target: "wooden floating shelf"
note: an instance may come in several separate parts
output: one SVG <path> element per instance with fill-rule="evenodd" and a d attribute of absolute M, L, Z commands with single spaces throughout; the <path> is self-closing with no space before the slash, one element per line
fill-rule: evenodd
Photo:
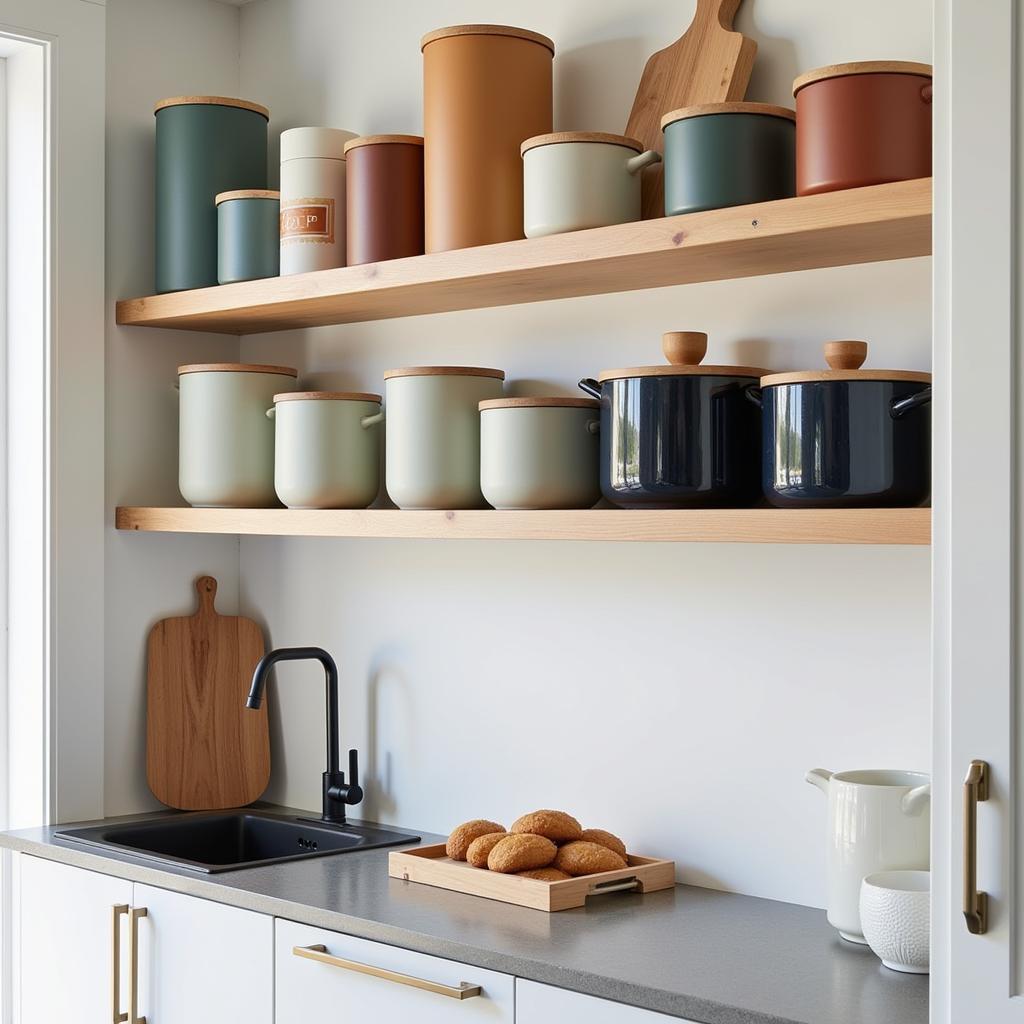
<path fill-rule="evenodd" d="M 931 516 L 929 508 L 899 509 L 799 509 L 633 510 L 609 509 L 538 511 L 461 510 L 457 511 L 228 509 L 121 507 L 116 512 L 117 529 L 154 532 L 366 538 L 516 540 L 554 540 L 824 544 L 929 545 L 931 540 Z"/>
<path fill-rule="evenodd" d="M 195 330 L 239 335 L 514 304 L 930 255 L 932 183 L 928 178 L 658 219 L 358 266 L 119 301 L 116 316 L 117 324 Z"/>

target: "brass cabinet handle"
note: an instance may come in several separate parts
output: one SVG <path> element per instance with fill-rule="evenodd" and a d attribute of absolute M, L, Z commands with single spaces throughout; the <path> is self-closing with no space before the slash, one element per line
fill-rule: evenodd
<path fill-rule="evenodd" d="M 128 985 L 128 992 L 129 1010 L 126 1019 L 129 1024 L 146 1024 L 146 1016 L 138 1016 L 138 921 L 148 914 L 147 908 L 132 907 L 129 911 L 129 959 L 130 963 Z"/>
<path fill-rule="evenodd" d="M 987 931 L 988 919 L 988 893 L 977 890 L 977 803 L 989 799 L 989 781 L 990 769 L 987 762 L 980 760 L 972 760 L 963 787 L 963 813 L 964 821 L 963 844 L 963 911 L 968 930 L 972 934 L 983 934 Z"/>
<path fill-rule="evenodd" d="M 318 943 L 307 947 L 297 946 L 293 948 L 293 954 L 303 958 L 434 993 L 459 1000 L 480 996 L 482 991 L 480 986 L 463 982 L 456 986 L 451 986 L 340 958 L 328 954 L 326 946 Z"/>
<path fill-rule="evenodd" d="M 111 975 L 112 987 L 112 1009 L 111 1018 L 112 1024 L 120 1024 L 128 1020 L 128 1015 L 120 1010 L 121 967 L 120 918 L 129 912 L 129 905 L 114 905 L 111 909 L 111 928 L 112 940 L 111 945 L 112 967 Z"/>

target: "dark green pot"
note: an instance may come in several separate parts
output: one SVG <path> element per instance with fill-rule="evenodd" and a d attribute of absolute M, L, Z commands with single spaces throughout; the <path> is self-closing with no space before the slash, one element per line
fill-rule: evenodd
<path fill-rule="evenodd" d="M 279 275 L 280 231 L 280 208 L 279 193 L 275 191 L 257 195 L 217 197 L 217 279 L 220 284 L 274 277 Z"/>
<path fill-rule="evenodd" d="M 664 182 L 665 212 L 667 216 L 791 197 L 795 195 L 795 121 L 777 114 L 733 110 L 729 112 L 683 116 L 675 121 L 670 113 L 663 120 L 664 142 Z M 757 107 L 753 104 L 742 104 L 744 108 Z M 727 104 L 733 109 L 739 104 Z"/>
<path fill-rule="evenodd" d="M 236 189 L 265 189 L 267 185 L 267 153 L 268 117 L 252 104 L 232 105 L 230 100 L 197 102 L 191 97 L 192 102 L 165 101 L 156 110 L 156 164 L 155 237 L 156 292 L 161 293 L 217 285 L 217 216 L 215 198 L 218 193 Z"/>

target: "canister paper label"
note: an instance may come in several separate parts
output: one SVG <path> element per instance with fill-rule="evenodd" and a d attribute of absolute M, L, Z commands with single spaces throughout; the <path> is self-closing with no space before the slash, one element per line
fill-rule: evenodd
<path fill-rule="evenodd" d="M 312 243 L 333 244 L 335 240 L 335 199 L 328 197 L 312 197 L 290 200 L 282 204 L 280 215 L 280 238 L 283 243 Z"/>

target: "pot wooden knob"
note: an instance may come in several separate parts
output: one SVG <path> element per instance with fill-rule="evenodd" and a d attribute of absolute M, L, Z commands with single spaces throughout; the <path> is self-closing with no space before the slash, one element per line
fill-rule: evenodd
<path fill-rule="evenodd" d="M 697 332 L 677 331 L 664 333 L 662 342 L 663 352 L 668 362 L 674 365 L 698 365 L 706 355 L 708 335 L 703 332 Z"/>
<path fill-rule="evenodd" d="M 825 359 L 830 367 L 835 370 L 854 370 L 859 369 L 866 359 L 868 347 L 866 342 L 854 340 L 828 341 L 824 346 Z"/>

